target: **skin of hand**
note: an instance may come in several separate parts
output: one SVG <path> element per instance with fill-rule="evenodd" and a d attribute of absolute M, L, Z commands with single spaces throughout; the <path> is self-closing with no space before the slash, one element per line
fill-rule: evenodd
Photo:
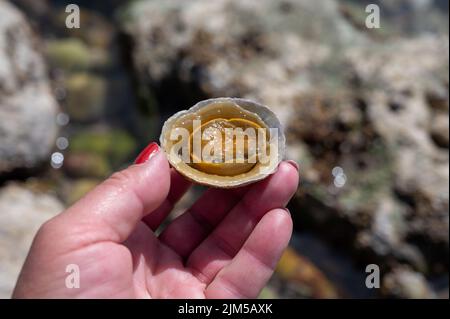
<path fill-rule="evenodd" d="M 283 251 L 288 244 L 292 231 L 292 220 L 285 206 L 298 188 L 298 166 L 292 161 L 281 162 L 276 173 L 262 181 L 242 188 L 228 190 L 211 188 L 205 191 L 202 195 L 186 212 L 175 219 L 157 237 L 154 232 L 166 218 L 179 198 L 186 192 L 191 184 L 170 168 L 164 153 L 153 142 L 139 157 L 140 164 L 135 164 L 113 175 L 72 206 L 43 225 L 36 235 L 13 292 L 13 298 L 255 298 L 268 281 Z M 66 287 L 67 265 L 77 265 L 79 269 L 79 288 Z"/>

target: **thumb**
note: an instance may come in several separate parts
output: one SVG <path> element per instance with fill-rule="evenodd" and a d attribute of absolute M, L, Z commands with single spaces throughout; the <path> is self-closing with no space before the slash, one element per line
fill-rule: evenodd
<path fill-rule="evenodd" d="M 164 153 L 159 148 L 155 142 L 146 148 L 147 157 L 151 154 L 148 160 L 140 164 L 135 164 L 113 175 L 86 195 L 71 207 L 45 224 L 43 228 L 50 228 L 51 232 L 62 234 L 65 239 L 78 245 L 86 245 L 101 241 L 123 242 L 132 232 L 142 218 L 160 206 L 167 196 L 170 186 L 170 168 Z M 142 157 L 135 162 L 143 162 Z M 152 148 L 152 152 L 147 151 Z"/>

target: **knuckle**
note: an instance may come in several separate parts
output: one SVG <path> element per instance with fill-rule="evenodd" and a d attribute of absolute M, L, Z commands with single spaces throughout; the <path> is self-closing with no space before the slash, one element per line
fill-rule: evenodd
<path fill-rule="evenodd" d="M 59 226 L 58 216 L 56 216 L 44 222 L 39 228 L 35 236 L 35 240 L 40 241 L 40 240 L 44 240 L 47 238 L 51 238 L 55 236 L 58 231 L 60 227 Z"/>
<path fill-rule="evenodd" d="M 116 172 L 106 181 L 113 185 L 121 185 L 126 184 L 131 178 L 131 174 L 127 171 L 129 170 L 124 170 Z"/>
<path fill-rule="evenodd" d="M 44 222 L 40 227 L 38 231 L 38 234 L 44 234 L 52 232 L 56 227 L 56 217 L 54 217 Z"/>

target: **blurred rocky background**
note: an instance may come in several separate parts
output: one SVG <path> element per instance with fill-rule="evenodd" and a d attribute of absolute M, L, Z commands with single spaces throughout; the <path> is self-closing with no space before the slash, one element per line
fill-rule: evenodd
<path fill-rule="evenodd" d="M 112 172 L 129 164 L 144 145 L 158 137 L 162 122 L 173 113 L 208 97 L 236 96 L 254 99 L 272 107 L 282 120 L 288 135 L 288 157 L 300 162 L 302 179 L 295 197 L 289 205 L 295 224 L 294 236 L 262 298 L 449 298 L 449 75 L 448 0 L 321 0 L 213 0 L 68 1 L 46 0 L 0 0 L 0 297 L 8 298 L 35 232 L 41 223 L 75 201 Z M 66 29 L 66 6 L 69 2 L 79 4 L 81 11 L 81 28 Z M 368 289 L 365 284 L 367 264 L 378 264 L 381 272 L 381 289 Z M 366 4 L 380 5 L 380 29 L 366 29 Z M 177 212 L 188 206 L 200 190 L 195 189 L 180 202 Z"/>

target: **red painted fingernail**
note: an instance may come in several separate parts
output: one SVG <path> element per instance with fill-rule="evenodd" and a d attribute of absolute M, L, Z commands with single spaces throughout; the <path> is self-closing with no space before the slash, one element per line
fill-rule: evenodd
<path fill-rule="evenodd" d="M 147 161 L 154 155 L 159 151 L 159 147 L 157 143 L 153 142 L 148 145 L 144 149 L 137 157 L 134 163 L 136 164 L 140 164 L 145 162 Z"/>
<path fill-rule="evenodd" d="M 294 167 L 297 171 L 299 171 L 299 167 L 298 163 L 292 160 L 287 160 L 287 164 L 288 163 Z"/>

